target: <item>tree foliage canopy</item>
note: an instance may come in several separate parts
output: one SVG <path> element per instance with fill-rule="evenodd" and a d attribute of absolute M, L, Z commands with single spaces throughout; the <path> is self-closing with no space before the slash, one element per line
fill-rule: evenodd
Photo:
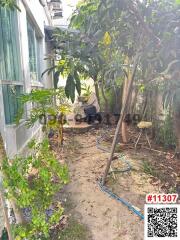
<path fill-rule="evenodd" d="M 175 83 L 166 81 L 170 73 L 171 76 L 172 68 L 178 69 L 178 62 L 180 58 L 180 30 L 179 25 L 180 17 L 179 0 L 163 0 L 158 1 L 154 0 L 89 0 L 87 1 L 81 1 L 78 5 L 71 19 L 70 27 L 67 31 L 58 29 L 54 34 L 54 38 L 56 42 L 56 47 L 55 56 L 57 61 L 55 77 L 58 80 L 60 74 L 67 77 L 66 94 L 73 102 L 75 97 L 75 89 L 80 95 L 81 84 L 80 79 L 88 77 L 92 78 L 97 85 L 107 88 L 110 86 L 117 86 L 117 84 L 122 84 L 123 80 L 127 75 L 127 58 L 128 60 L 128 68 L 132 68 L 134 59 L 137 54 L 140 54 L 139 62 L 136 74 L 136 79 L 147 79 L 148 84 L 155 83 L 160 84 L 159 80 L 150 82 L 153 79 L 163 79 L 160 85 L 165 84 L 164 92 L 167 97 L 167 88 L 174 97 L 175 90 L 177 93 L 177 85 L 179 80 Z M 174 61 L 178 61 L 169 70 L 168 66 Z"/>
<path fill-rule="evenodd" d="M 0 7 L 4 7 L 12 10 L 16 9 L 20 10 L 17 4 L 16 5 L 16 0 L 0 0 Z"/>

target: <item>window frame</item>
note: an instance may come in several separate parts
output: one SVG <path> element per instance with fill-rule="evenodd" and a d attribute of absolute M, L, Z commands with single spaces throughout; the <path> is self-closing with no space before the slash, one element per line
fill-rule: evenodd
<path fill-rule="evenodd" d="M 27 22 L 27 30 L 28 44 L 28 48 L 29 56 L 28 54 L 29 71 L 30 81 L 32 85 L 37 86 L 42 86 L 41 72 L 42 70 L 41 60 L 42 54 L 42 44 L 43 38 L 41 34 L 39 34 L 39 32 L 36 26 L 33 22 L 29 16 L 28 14 L 26 18 Z M 34 72 L 31 72 L 30 63 L 30 57 L 29 44 L 29 40 L 28 25 L 30 26 L 33 31 L 34 45 L 35 50 L 36 66 L 36 79 L 33 79 L 30 74 Z"/>
<path fill-rule="evenodd" d="M 13 46 L 14 41 L 15 41 L 16 46 L 14 46 L 12 47 L 17 49 L 16 52 L 16 58 L 13 54 L 13 62 L 16 62 L 17 69 L 15 70 L 18 72 L 14 72 L 15 79 L 10 80 L 9 78 L 8 80 L 7 72 L 4 72 L 4 77 L 0 78 L 0 83 L 2 91 L 3 104 L 4 114 L 4 118 L 6 126 L 14 126 L 15 124 L 15 119 L 9 122 L 7 122 L 8 117 L 10 119 L 11 119 L 11 115 L 12 111 L 7 117 L 6 113 L 7 109 L 5 108 L 6 106 L 4 100 L 3 86 L 15 86 L 22 87 L 22 92 L 24 92 L 24 75 L 22 66 L 21 47 L 21 41 L 19 31 L 20 31 L 19 20 L 19 16 L 17 10 L 6 10 L 2 9 L 5 11 L 11 11 L 11 14 L 14 14 L 10 21 L 11 27 L 15 27 L 15 30 L 11 36 L 12 39 L 12 35 L 15 39 L 16 40 L 13 39 L 11 43 Z M 3 47 L 2 53 L 2 57 L 3 65 L 5 65 L 5 60 L 4 49 Z M 10 102 L 8 102 L 8 108 L 11 109 L 11 107 L 12 107 Z M 5 44 L 3 41 L 4 40 L 3 35 L 2 36 L 2 45 L 4 46 Z M 3 34 L 3 29 L 1 28 L 0 30 L 2 35 Z M 6 97 L 9 101 L 10 96 L 8 95 Z M 25 119 L 23 118 L 21 121 L 22 121 Z M 18 75 L 18 76 L 15 75 L 19 74 Z M 17 103 L 16 103 L 17 105 L 19 104 Z M 15 37 L 14 35 L 15 33 Z"/>

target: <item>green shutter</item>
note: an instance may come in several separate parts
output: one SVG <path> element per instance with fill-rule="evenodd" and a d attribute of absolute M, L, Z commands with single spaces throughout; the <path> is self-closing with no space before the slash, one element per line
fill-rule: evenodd
<path fill-rule="evenodd" d="M 11 11 L 4 8 L 0 8 L 0 79 L 3 80 L 13 81 L 17 81 L 17 84 L 22 78 L 21 72 L 20 57 L 20 51 L 19 46 L 18 33 L 17 14 L 15 10 Z M 5 120 L 6 124 L 11 124 L 15 122 L 15 118 L 17 115 L 20 105 L 18 97 L 19 97 L 22 91 L 23 87 L 19 85 L 10 85 L 8 82 L 6 85 L 5 81 L 2 85 L 3 100 L 4 104 L 4 108 Z"/>
<path fill-rule="evenodd" d="M 3 44 L 4 40 L 3 42 L 2 30 L 2 26 L 1 15 L 1 8 L 0 10 L 0 78 L 1 80 L 6 79 L 5 63 L 4 58 L 4 53 L 3 48 L 4 48 Z"/>
<path fill-rule="evenodd" d="M 1 48 L 0 52 L 1 66 L 2 68 L 0 74 L 0 78 L 4 80 L 17 81 L 21 80 L 20 62 L 19 47 L 18 35 L 17 22 L 17 15 L 15 10 L 13 11 L 8 10 L 4 8 L 0 8 L 0 32 L 1 42 L 0 46 Z"/>
<path fill-rule="evenodd" d="M 19 31 L 17 21 L 17 13 L 15 10 L 12 15 L 12 22 L 11 26 L 12 28 L 12 48 L 13 56 L 14 56 L 13 59 L 15 71 L 15 77 L 16 75 L 15 79 L 18 81 L 21 81 L 22 79 L 21 62 L 20 56 L 20 52 L 19 35 Z M 13 46 L 17 46 L 15 47 L 13 47 Z"/>
<path fill-rule="evenodd" d="M 11 115 L 9 106 L 8 91 L 8 85 L 4 85 L 2 86 L 3 96 L 4 108 L 5 120 L 6 124 L 10 124 L 11 122 Z"/>
<path fill-rule="evenodd" d="M 22 93 L 23 88 L 22 86 L 14 85 L 4 85 L 2 86 L 3 94 L 4 109 L 5 115 L 5 120 L 6 124 L 11 124 L 15 122 L 15 119 L 21 106 L 20 107 L 20 103 L 19 98 Z"/>
<path fill-rule="evenodd" d="M 41 53 L 41 38 L 39 38 L 36 32 L 34 27 L 28 19 L 27 18 L 27 23 L 28 37 L 29 55 L 29 60 L 30 76 L 31 80 L 36 80 L 36 81 L 41 79 L 41 63 L 42 59 L 40 59 Z"/>

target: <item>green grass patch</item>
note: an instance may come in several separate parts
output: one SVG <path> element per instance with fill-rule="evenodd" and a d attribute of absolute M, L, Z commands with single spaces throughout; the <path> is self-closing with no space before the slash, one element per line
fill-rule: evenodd
<path fill-rule="evenodd" d="M 155 169 L 149 162 L 145 161 L 143 161 L 143 169 L 145 173 L 150 175 L 154 177 L 159 179 L 162 182 L 160 183 L 165 183 L 167 182 L 169 178 L 168 177 L 164 172 L 159 169 Z M 174 190 L 175 189 L 172 189 L 172 193 Z"/>
<path fill-rule="evenodd" d="M 76 220 L 74 219 L 70 219 L 66 228 L 59 233 L 58 239 L 63 240 L 86 240 L 90 239 L 89 237 L 89 233 L 87 227 L 80 223 Z"/>
<path fill-rule="evenodd" d="M 147 174 L 151 175 L 155 177 L 157 177 L 157 173 L 152 165 L 147 161 L 143 161 L 143 171 Z"/>

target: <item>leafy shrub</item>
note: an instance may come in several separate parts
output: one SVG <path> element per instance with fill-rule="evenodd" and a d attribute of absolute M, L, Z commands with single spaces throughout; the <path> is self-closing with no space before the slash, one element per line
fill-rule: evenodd
<path fill-rule="evenodd" d="M 23 224 L 15 225 L 14 232 L 15 238 L 16 240 L 31 239 L 39 239 L 48 238 L 50 229 L 58 223 L 63 212 L 63 208 L 61 207 L 60 203 L 56 204 L 53 201 L 55 193 L 61 189 L 68 181 L 68 171 L 66 165 L 61 165 L 50 150 L 49 147 L 48 139 L 44 139 L 42 143 L 36 143 L 34 139 L 29 145 L 30 149 L 32 150 L 32 154 L 26 157 L 16 157 L 11 163 L 7 158 L 3 163 L 3 170 L 5 177 L 4 182 L 4 186 L 7 191 L 7 197 L 12 200 L 14 200 L 17 206 L 23 214 Z M 25 216 L 23 212 L 28 212 L 29 217 Z"/>
<path fill-rule="evenodd" d="M 160 124 L 159 125 L 156 130 L 156 142 L 162 144 L 164 147 L 166 149 L 170 147 L 175 147 L 176 143 L 176 139 L 173 128 L 173 121 L 172 117 L 169 112 L 165 115 L 165 117 L 164 121 Z"/>
<path fill-rule="evenodd" d="M 34 90 L 30 93 L 21 95 L 20 100 L 23 106 L 21 110 L 20 110 L 16 120 L 18 125 L 20 120 L 23 116 L 25 108 L 25 104 L 30 103 L 32 103 L 32 107 L 30 111 L 29 116 L 26 120 L 26 123 L 27 127 L 32 127 L 38 121 L 43 125 L 42 129 L 47 135 L 50 129 L 57 130 L 59 143 L 62 145 L 63 141 L 63 126 L 65 122 L 65 117 L 70 111 L 70 106 L 65 95 L 64 88 L 60 87 L 62 88 L 54 89 L 38 89 Z"/>
<path fill-rule="evenodd" d="M 76 220 L 75 219 L 71 219 L 69 222 L 68 226 L 62 231 L 59 233 L 59 237 L 54 239 L 67 240 L 88 240 L 89 238 L 89 233 L 87 227 L 84 225 L 83 225 Z"/>
<path fill-rule="evenodd" d="M 116 113 L 120 112 L 120 107 L 121 103 L 120 101 L 121 97 L 119 96 L 118 91 L 120 92 L 120 88 L 117 87 L 118 90 L 117 90 L 115 95 L 114 89 L 109 89 L 105 90 L 105 94 L 108 101 L 108 107 L 110 112 L 112 113 Z M 100 97 L 101 109 L 104 110 L 105 110 L 105 102 L 102 96 L 102 93 L 100 93 Z M 117 93 L 117 97 L 116 95 Z"/>

